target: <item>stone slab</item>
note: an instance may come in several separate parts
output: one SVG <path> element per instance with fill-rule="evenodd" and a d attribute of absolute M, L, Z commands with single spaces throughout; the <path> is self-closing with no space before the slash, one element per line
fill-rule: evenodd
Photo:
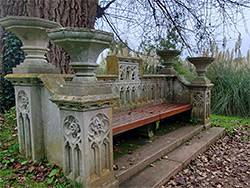
<path fill-rule="evenodd" d="M 160 183 L 162 185 L 166 177 L 168 179 L 173 175 L 171 174 L 176 174 L 177 172 L 181 170 L 181 164 L 177 162 L 168 160 L 163 160 L 157 162 L 154 167 L 149 167 L 147 168 L 139 174 L 135 176 L 129 180 L 120 185 L 120 188 L 126 188 L 130 187 L 131 188 L 143 188 L 154 187 Z M 164 173 L 164 177 L 163 175 Z"/>
<path fill-rule="evenodd" d="M 189 126 L 183 127 L 168 134 L 158 139 L 151 143 L 149 143 L 139 148 L 134 152 L 131 154 L 124 155 L 124 156 L 116 160 L 115 163 L 119 168 L 116 172 L 115 170 L 115 175 L 118 179 L 120 183 L 128 179 L 135 174 L 146 167 L 148 165 L 180 145 L 184 142 L 190 139 L 195 135 L 199 133 L 203 128 L 203 124 L 198 126 Z M 131 158 L 133 161 L 133 165 L 130 164 Z M 122 166 L 123 167 L 127 168 L 124 170 L 122 170 Z"/>
<path fill-rule="evenodd" d="M 214 127 L 210 129 L 202 132 L 202 133 L 196 136 L 191 140 L 190 140 L 189 144 L 186 144 L 182 145 L 170 153 L 168 155 L 168 159 L 171 160 L 178 162 L 182 162 L 183 164 L 183 166 L 185 166 L 195 157 L 201 153 L 207 150 L 212 143 L 224 133 L 224 128 L 218 127 Z"/>
<path fill-rule="evenodd" d="M 213 143 L 217 139 L 224 133 L 224 128 L 214 127 L 207 131 L 204 131 L 197 136 L 190 140 L 190 145 L 183 144 L 168 154 L 168 159 L 163 159 L 159 161 L 155 161 L 154 167 L 149 167 L 138 173 L 131 178 L 120 185 L 120 187 L 142 188 L 155 187 L 160 187 L 166 183 L 170 178 L 176 174 L 181 170 L 189 163 L 191 159 L 196 157 L 199 154 L 207 149 L 209 145 Z"/>

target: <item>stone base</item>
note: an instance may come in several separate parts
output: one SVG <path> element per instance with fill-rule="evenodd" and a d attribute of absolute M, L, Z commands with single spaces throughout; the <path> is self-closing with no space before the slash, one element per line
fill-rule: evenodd
<path fill-rule="evenodd" d="M 43 63 L 24 63 L 26 62 L 22 63 L 15 68 L 13 70 L 13 74 L 58 74 L 60 73 L 59 69 L 58 69 L 53 65 L 49 63 L 41 62 Z"/>
<path fill-rule="evenodd" d="M 112 179 L 106 183 L 101 186 L 100 188 L 119 188 L 119 181 L 115 178 Z"/>
<path fill-rule="evenodd" d="M 211 128 L 212 124 L 211 126 L 211 122 L 206 123 L 204 125 L 204 127 L 207 131 L 207 129 Z"/>

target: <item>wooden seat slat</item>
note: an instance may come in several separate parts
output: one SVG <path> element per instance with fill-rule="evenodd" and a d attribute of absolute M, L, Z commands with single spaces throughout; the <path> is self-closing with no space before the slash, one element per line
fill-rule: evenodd
<path fill-rule="evenodd" d="M 116 135 L 129 130 L 142 126 L 173 115 L 189 110 L 192 108 L 192 104 L 172 103 L 162 103 L 160 104 L 154 105 L 146 107 L 143 107 L 127 111 L 114 114 L 113 115 L 113 119 L 112 121 L 113 125 L 112 130 L 113 128 L 113 135 Z"/>

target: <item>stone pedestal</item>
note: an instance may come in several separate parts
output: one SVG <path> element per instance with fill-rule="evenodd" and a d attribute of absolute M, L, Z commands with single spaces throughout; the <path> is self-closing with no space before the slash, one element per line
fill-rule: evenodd
<path fill-rule="evenodd" d="M 210 126 L 211 125 L 210 121 L 210 117 L 211 99 L 211 89 L 213 86 L 213 84 L 209 84 L 201 86 L 199 85 L 192 84 L 190 85 L 191 95 L 191 102 L 193 105 L 192 111 L 191 114 L 191 118 L 192 118 L 200 123 L 204 124 L 206 128 Z"/>
<path fill-rule="evenodd" d="M 47 46 L 49 39 L 46 34 L 46 30 L 61 26 L 57 23 L 38 18 L 26 17 L 19 17 L 11 16 L 0 19 L 0 24 L 4 26 L 8 30 L 14 33 L 24 43 L 22 48 L 26 54 L 25 61 L 13 69 L 13 75 L 7 75 L 6 78 L 11 81 L 15 88 L 16 110 L 17 114 L 18 138 L 20 147 L 19 148 L 20 153 L 24 154 L 28 158 L 32 158 L 34 160 L 39 160 L 44 157 L 44 142 L 42 114 L 41 103 L 41 89 L 42 83 L 39 78 L 39 74 L 50 74 L 59 73 L 59 70 L 51 64 L 47 63 L 44 55 L 48 51 Z"/>
<path fill-rule="evenodd" d="M 62 130 L 63 142 L 62 146 L 63 152 L 63 166 L 64 174 L 69 178 L 77 181 L 83 183 L 83 187 L 118 187 L 118 181 L 114 178 L 113 167 L 112 114 L 112 105 L 117 101 L 118 97 L 114 93 L 111 87 L 106 84 L 97 82 L 94 72 L 97 66 L 96 61 L 99 55 L 105 48 L 109 47 L 109 44 L 113 38 L 113 34 L 84 28 L 63 28 L 49 31 L 49 37 L 57 44 L 61 46 L 70 56 L 72 61 L 71 65 L 76 74 L 72 81 L 65 84 L 59 89 L 58 94 L 51 98 L 51 101 L 57 104 L 60 109 L 60 115 Z"/>
<path fill-rule="evenodd" d="M 213 86 L 208 78 L 207 79 L 205 75 L 207 68 L 207 66 L 213 62 L 215 58 L 207 57 L 195 57 L 191 58 L 187 58 L 191 63 L 195 65 L 197 74 L 197 77 L 193 79 L 190 86 L 191 92 L 191 103 L 193 104 L 192 113 L 191 117 L 199 122 L 204 124 L 206 128 L 210 126 L 210 118 L 211 98 L 211 89 Z"/>
<path fill-rule="evenodd" d="M 83 187 L 99 187 L 103 186 L 108 187 L 117 187 L 119 182 L 114 178 L 113 167 L 113 157 L 112 124 L 112 106 L 115 101 L 117 101 L 117 96 L 113 94 L 112 89 L 105 84 L 101 84 L 97 85 L 93 83 L 83 84 L 72 82 L 72 86 L 62 87 L 59 91 L 60 95 L 55 96 L 50 100 L 57 104 L 60 109 L 60 111 L 63 141 L 63 166 L 64 174 L 69 178 L 83 183 Z"/>
<path fill-rule="evenodd" d="M 32 158 L 32 160 L 39 160 L 44 157 L 43 131 L 42 119 L 41 112 L 42 114 L 41 103 L 41 88 L 42 84 L 40 80 L 36 75 L 7 75 L 6 77 L 15 87 L 16 110 L 17 118 L 18 131 L 19 151 L 22 154 L 26 156 L 26 158 Z"/>
<path fill-rule="evenodd" d="M 58 23 L 38 18 L 26 17 L 20 17 L 11 16 L 0 19 L 0 24 L 4 26 L 8 30 L 12 32 L 21 40 L 23 44 L 22 48 L 26 54 L 24 62 L 17 66 L 17 68 L 14 68 L 13 71 L 14 74 L 50 74 L 59 73 L 59 70 L 53 65 L 47 62 L 44 55 L 47 53 L 48 49 L 47 47 L 49 39 L 46 33 L 46 30 L 54 28 L 61 27 Z"/>

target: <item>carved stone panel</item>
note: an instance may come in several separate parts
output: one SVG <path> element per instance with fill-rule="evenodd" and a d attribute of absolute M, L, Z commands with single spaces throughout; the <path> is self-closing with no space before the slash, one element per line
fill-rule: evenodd
<path fill-rule="evenodd" d="M 32 155 L 32 149 L 31 136 L 30 117 L 29 113 L 30 111 L 29 102 L 29 98 L 27 94 L 24 90 L 20 90 L 17 94 L 17 120 L 19 136 L 19 149 L 20 153 L 25 154 L 27 158 L 31 157 Z"/>
<path fill-rule="evenodd" d="M 80 125 L 78 121 L 74 116 L 70 115 L 69 115 L 64 119 L 63 124 L 64 135 L 63 158 L 64 169 L 65 175 L 66 175 L 73 179 L 78 180 L 81 178 L 82 170 L 82 163 L 83 163 L 82 159 L 83 153 L 81 149 L 82 148 L 81 143 L 82 142 L 81 135 L 81 130 Z"/>
<path fill-rule="evenodd" d="M 93 117 L 91 119 L 88 128 L 88 136 L 90 151 L 90 157 L 93 163 L 90 168 L 91 174 L 91 179 L 95 179 L 107 173 L 107 171 L 111 172 L 111 166 L 110 145 L 111 147 L 110 138 L 110 123 L 109 119 L 106 115 L 102 113 L 98 113 Z"/>
<path fill-rule="evenodd" d="M 192 93 L 191 98 L 193 106 L 192 111 L 192 116 L 195 120 L 196 119 L 205 124 L 206 127 L 210 122 L 210 115 L 211 97 L 211 92 L 210 88 L 203 88 L 205 89 L 201 89 L 193 90 Z"/>
<path fill-rule="evenodd" d="M 122 81 L 132 81 L 139 80 L 140 76 L 140 72 L 139 63 L 135 62 L 129 62 L 123 61 L 119 61 L 119 80 Z"/>

